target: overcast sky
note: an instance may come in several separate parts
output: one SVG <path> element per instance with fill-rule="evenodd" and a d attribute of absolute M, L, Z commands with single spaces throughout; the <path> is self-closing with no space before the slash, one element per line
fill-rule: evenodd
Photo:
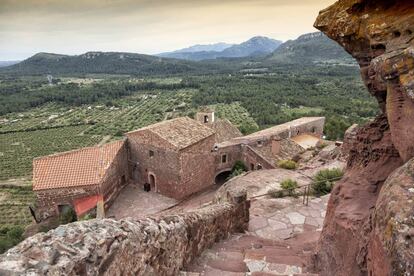
<path fill-rule="evenodd" d="M 195 44 L 208 44 L 218 42 L 239 43 L 257 35 L 262 35 L 285 41 L 306 33 L 316 31 L 312 26 L 320 10 L 332 4 L 335 0 L 82 0 L 0 0 L 0 60 L 18 60 L 26 58 L 38 52 L 48 52 L 66 54 L 79 54 L 89 51 L 120 51 L 153 54 L 182 48 Z"/>

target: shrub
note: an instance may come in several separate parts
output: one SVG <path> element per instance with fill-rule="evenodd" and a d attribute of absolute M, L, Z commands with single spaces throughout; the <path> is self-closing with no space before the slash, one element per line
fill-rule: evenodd
<path fill-rule="evenodd" d="M 89 213 L 85 215 L 79 220 L 84 221 L 94 219 L 96 218 L 96 215 Z"/>
<path fill-rule="evenodd" d="M 321 142 L 316 145 L 316 146 L 318 149 L 322 149 L 328 146 L 328 144 L 324 142 Z"/>
<path fill-rule="evenodd" d="M 278 167 L 290 170 L 293 170 L 297 168 L 297 163 L 295 161 L 291 160 L 280 160 L 277 164 Z"/>
<path fill-rule="evenodd" d="M 228 176 L 226 180 L 230 180 L 232 178 L 242 174 L 244 171 L 242 170 L 235 170 L 231 172 L 229 176 Z"/>
<path fill-rule="evenodd" d="M 7 227 L 3 227 L 2 230 L 0 237 L 0 254 L 4 253 L 6 251 L 10 248 L 16 245 L 21 241 L 23 240 L 23 235 L 24 229 L 20 226 L 11 226 Z"/>
<path fill-rule="evenodd" d="M 291 179 L 287 179 L 281 182 L 281 188 L 286 191 L 291 196 L 295 194 L 295 189 L 299 188 L 298 187 L 298 183 L 295 181 Z"/>
<path fill-rule="evenodd" d="M 10 240 L 7 239 L 7 237 L 1 236 L 0 237 L 0 254 L 2 254 L 8 250 L 9 248 L 13 247 L 13 245 Z"/>
<path fill-rule="evenodd" d="M 315 176 L 313 181 L 312 186 L 313 193 L 317 196 L 325 195 L 326 194 L 330 193 L 335 182 L 341 179 L 343 175 L 343 171 L 338 168 L 333 168 L 335 169 L 325 169 L 318 172 Z"/>
<path fill-rule="evenodd" d="M 268 191 L 268 193 L 271 197 L 276 198 L 283 198 L 285 195 L 283 190 L 275 189 L 271 189 L 273 190 Z"/>
<path fill-rule="evenodd" d="M 238 160 L 239 161 L 236 161 L 232 169 L 232 171 L 238 170 L 247 171 L 247 167 L 245 165 L 242 161 Z"/>
<path fill-rule="evenodd" d="M 64 209 L 59 216 L 59 220 L 60 224 L 65 224 L 73 222 L 77 220 L 77 216 L 75 212 L 72 207 L 66 207 L 68 208 L 64 208 Z"/>
<path fill-rule="evenodd" d="M 231 173 L 228 177 L 227 180 L 228 180 L 243 173 L 247 171 L 247 169 L 245 165 L 242 161 L 236 161 L 235 164 L 232 169 Z"/>
<path fill-rule="evenodd" d="M 7 237 L 14 243 L 16 244 L 22 240 L 22 238 L 24 230 L 21 226 L 12 226 L 7 233 Z"/>

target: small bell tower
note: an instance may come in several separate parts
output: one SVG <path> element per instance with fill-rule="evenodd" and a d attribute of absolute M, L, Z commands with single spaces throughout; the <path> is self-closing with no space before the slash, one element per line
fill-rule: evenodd
<path fill-rule="evenodd" d="M 207 107 L 203 107 L 205 108 L 201 108 L 199 112 L 196 115 L 196 120 L 204 124 L 214 123 L 215 121 L 215 114 L 213 110 Z"/>

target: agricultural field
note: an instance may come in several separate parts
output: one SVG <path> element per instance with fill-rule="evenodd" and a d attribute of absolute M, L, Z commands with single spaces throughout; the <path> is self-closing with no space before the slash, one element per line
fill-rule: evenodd
<path fill-rule="evenodd" d="M 246 109 L 238 102 L 236 102 L 229 104 L 218 104 L 209 106 L 214 110 L 215 110 L 216 114 L 219 118 L 225 118 L 229 120 L 233 124 L 239 128 L 244 134 L 248 134 L 252 132 L 257 131 L 259 128 L 258 124 L 254 120 Z"/>
<path fill-rule="evenodd" d="M 0 134 L 21 131 L 48 129 L 56 127 L 86 125 L 90 125 L 86 134 L 107 135 L 119 131 L 129 131 L 168 118 L 184 114 L 186 110 L 190 109 L 191 98 L 194 91 L 189 89 L 167 92 L 153 91 L 146 93 L 137 93 L 106 104 L 85 105 L 77 107 L 73 107 L 50 103 L 30 110 L 25 112 L 11 113 L 7 114 L 0 119 Z"/>
<path fill-rule="evenodd" d="M 319 107 L 311 107 L 299 106 L 301 107 L 292 108 L 286 107 L 282 107 L 282 112 L 289 116 L 295 116 L 293 117 L 300 116 L 317 116 L 323 113 L 324 109 Z"/>
<path fill-rule="evenodd" d="M 32 131 L 28 131 L 0 134 L 0 165 L 1 169 L 0 174 L 0 180 L 4 180 L 29 176 L 31 175 L 33 158 L 37 157 L 74 149 L 81 147 L 90 146 L 99 143 L 103 137 L 96 135 L 89 135 L 84 133 L 90 126 L 79 126 L 65 127 Z"/>
<path fill-rule="evenodd" d="M 15 225 L 26 226 L 32 222 L 33 218 L 30 213 L 28 206 L 34 206 L 35 201 L 35 197 L 31 189 L 31 186 L 13 187 L 0 187 L 0 226 L 13 226 Z"/>
<path fill-rule="evenodd" d="M 141 91 L 125 97 L 111 101 L 109 105 L 101 104 L 85 105 L 73 107 L 55 103 L 50 103 L 22 112 L 9 113 L 0 118 L 0 168 L 0 181 L 31 176 L 33 158 L 37 157 L 107 142 L 112 140 L 121 139 L 124 133 L 164 120 L 182 116 L 188 116 L 193 117 L 198 108 L 192 105 L 192 97 L 197 91 L 193 89 L 177 89 L 179 90 L 163 91 L 154 90 L 145 92 Z M 218 117 L 226 118 L 241 128 L 258 129 L 257 125 L 246 110 L 238 103 L 215 105 Z"/>

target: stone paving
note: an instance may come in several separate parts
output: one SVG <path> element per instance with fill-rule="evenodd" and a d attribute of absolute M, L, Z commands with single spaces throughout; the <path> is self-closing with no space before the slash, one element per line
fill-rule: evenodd
<path fill-rule="evenodd" d="M 308 273 L 307 265 L 315 249 L 323 225 L 329 194 L 320 198 L 310 198 L 308 206 L 302 204 L 302 198 L 272 198 L 268 196 L 251 199 L 250 218 L 248 233 L 235 235 L 214 245 L 211 249 L 207 250 L 189 266 L 185 270 L 182 275 L 191 276 L 201 275 L 244 276 L 297 275 L 314 275 Z"/>
<path fill-rule="evenodd" d="M 291 238 L 300 233 L 309 232 L 321 231 L 325 216 L 327 203 L 329 199 L 329 195 L 318 198 L 310 198 L 308 206 L 302 205 L 302 197 L 296 198 L 284 198 L 278 199 L 268 198 L 252 200 L 251 204 L 250 215 L 249 232 L 263 238 L 278 240 L 285 240 Z"/>
<path fill-rule="evenodd" d="M 246 189 L 248 197 L 252 197 L 265 194 L 272 190 L 281 190 L 280 183 L 287 179 L 293 179 L 297 182 L 300 187 L 302 186 L 309 185 L 312 181 L 310 177 L 302 174 L 300 171 L 289 170 L 278 168 L 275 169 L 265 170 L 250 171 L 243 175 L 234 178 L 225 183 L 220 190 L 225 192 L 228 188 L 230 189 L 234 187 Z"/>
<path fill-rule="evenodd" d="M 140 218 L 144 217 L 148 215 L 153 215 L 178 203 L 175 199 L 169 198 L 157 193 L 153 192 L 146 192 L 136 184 L 129 184 L 123 189 L 113 204 L 107 212 L 106 217 L 118 219 L 125 218 L 125 217 Z"/>

